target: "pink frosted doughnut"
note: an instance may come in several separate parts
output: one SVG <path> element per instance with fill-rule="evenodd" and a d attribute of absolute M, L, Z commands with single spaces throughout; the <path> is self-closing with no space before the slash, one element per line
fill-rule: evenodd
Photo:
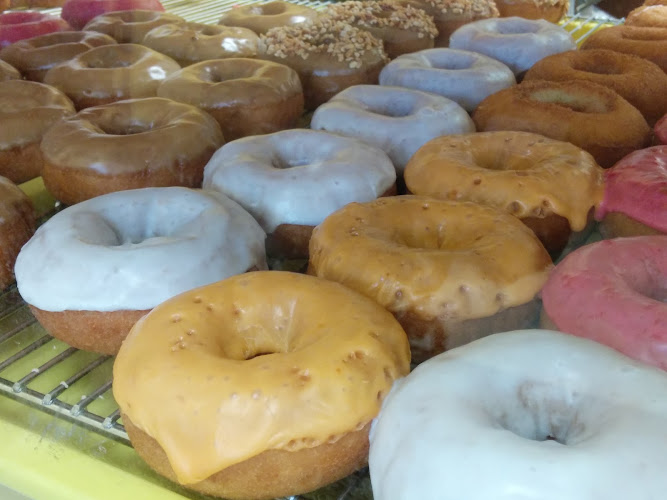
<path fill-rule="evenodd" d="M 165 11 L 159 0 L 67 0 L 62 8 L 61 17 L 67 21 L 75 30 L 81 30 L 93 17 L 110 12 L 141 9 L 139 10 Z"/>
<path fill-rule="evenodd" d="M 667 144 L 667 114 L 661 118 L 656 124 L 654 128 L 654 132 L 658 143 L 663 144 Z"/>
<path fill-rule="evenodd" d="M 555 268 L 542 291 L 544 314 L 559 330 L 602 343 L 638 360 L 667 369 L 667 282 L 667 235 L 658 235 L 606 240 L 582 247 L 570 254 Z"/>
<path fill-rule="evenodd" d="M 14 11 L 0 14 L 0 48 L 21 40 L 41 35 L 58 31 L 66 31 L 71 30 L 70 25 L 62 19 L 43 13 L 31 11 Z"/>

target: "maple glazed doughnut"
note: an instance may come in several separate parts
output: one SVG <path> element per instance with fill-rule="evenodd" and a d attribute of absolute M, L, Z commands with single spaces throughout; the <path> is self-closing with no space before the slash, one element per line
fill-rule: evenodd
<path fill-rule="evenodd" d="M 558 255 L 576 233 L 584 231 L 592 217 L 592 210 L 601 202 L 603 191 L 603 171 L 596 163 L 592 156 L 574 145 L 527 132 L 483 132 L 441 137 L 428 142 L 412 157 L 405 171 L 406 186 L 411 193 L 435 198 L 471 201 L 488 205 L 507 211 L 520 219 L 535 232 L 551 255 Z"/>
<path fill-rule="evenodd" d="M 0 292 L 9 286 L 14 280 L 14 264 L 21 248 L 33 235 L 35 228 L 35 213 L 30 199 L 15 185 L 4 177 L 0 176 Z"/>
<path fill-rule="evenodd" d="M 483 336 L 513 328 L 527 327 L 536 320 L 539 309 L 537 296 L 552 266 L 549 255 L 531 230 L 508 213 L 475 203 L 446 201 L 414 196 L 385 197 L 369 203 L 351 203 L 329 216 L 314 230 L 310 244 L 309 273 L 345 285 L 373 299 L 394 314 L 405 330 L 410 341 L 413 360 L 420 361 Z"/>
<path fill-rule="evenodd" d="M 651 127 L 667 112 L 667 75 L 659 67 L 647 60 L 627 54 L 601 49 L 582 51 L 569 51 L 547 57 L 537 62 L 525 75 L 524 81 L 535 80 L 561 81 L 584 80 L 600 84 L 612 89 L 640 111 Z"/>
<path fill-rule="evenodd" d="M 594 498 L 613 500 L 661 498 L 667 486 L 665 475 L 667 436 L 663 431 L 667 423 L 667 376 L 661 371 L 634 361 L 600 344 L 561 333 L 541 330 L 502 332 L 437 357 L 418 367 L 407 377 L 396 382 L 373 426 L 370 437 L 370 472 L 374 498 L 378 500 L 411 500 L 416 498 L 446 500 L 490 500 L 547 499 L 590 500 Z M 447 481 L 443 480 L 443 471 L 447 471 Z"/>
<path fill-rule="evenodd" d="M 143 10 L 165 11 L 159 0 L 68 0 L 62 5 L 61 17 L 67 21 L 75 30 L 81 30 L 90 20 L 99 15 L 109 12 L 121 11 L 138 9 Z"/>
<path fill-rule="evenodd" d="M 80 54 L 72 59 L 50 69 L 45 76 L 44 82 L 60 89 L 71 98 L 77 109 L 81 109 L 115 102 L 121 100 L 156 96 L 158 86 L 167 77 L 181 69 L 177 62 L 166 56 L 141 45 L 131 44 L 119 44 L 96 47 Z"/>
<path fill-rule="evenodd" d="M 12 66 L 8 63 L 0 59 L 0 82 L 17 79 L 21 79 L 22 77 L 18 70 Z"/>
<path fill-rule="evenodd" d="M 114 38 L 119 43 L 129 43 L 140 44 L 149 31 L 161 25 L 186 22 L 179 16 L 169 13 L 151 10 L 129 10 L 127 11 L 117 11 L 105 13 L 95 17 L 86 24 L 83 29 L 85 31 L 94 31 L 106 34 Z"/>
<path fill-rule="evenodd" d="M 568 11 L 569 4 L 569 0 L 494 0 L 497 6 L 501 17 L 519 17 L 527 19 L 544 19 L 552 23 L 558 23 Z"/>
<path fill-rule="evenodd" d="M 260 38 L 260 52 L 258 57 L 286 65 L 296 70 L 300 77 L 304 92 L 306 110 L 312 110 L 346 88 L 357 84 L 376 84 L 381 70 L 388 61 L 381 42 L 368 32 L 339 21 L 335 21 L 326 17 L 321 17 L 315 21 L 291 26 L 273 28 Z"/>
<path fill-rule="evenodd" d="M 56 124 L 44 136 L 41 146 L 45 164 L 42 175 L 46 188 L 55 198 L 68 205 L 110 192 L 147 187 L 177 186 L 200 187 L 202 180 L 204 167 L 212 155 L 224 142 L 219 126 L 211 116 L 192 106 L 160 98 L 147 98 L 119 102 L 87 109 Z"/>
<path fill-rule="evenodd" d="M 190 104 L 208 112 L 218 121 L 227 142 L 246 136 L 270 133 L 294 127 L 304 111 L 304 98 L 301 84 L 297 72 L 287 66 L 269 61 L 241 58 L 232 58 L 206 61 L 192 65 L 177 72 L 165 79 L 158 89 L 158 96 Z"/>
<path fill-rule="evenodd" d="M 55 65 L 68 61 L 77 55 L 87 51 L 94 47 L 105 45 L 116 44 L 114 39 L 104 34 L 92 32 L 78 32 L 66 31 L 52 33 L 35 37 L 17 42 L 6 47 L 0 51 L 0 58 L 6 61 L 19 69 L 26 79 L 36 81 L 43 82 L 46 72 Z"/>
<path fill-rule="evenodd" d="M 534 80 L 528 81 L 490 96 L 479 105 L 472 116 L 478 131 L 512 130 L 537 133 L 558 140 L 572 143 L 590 153 L 603 168 L 608 168 L 632 151 L 648 146 L 651 138 L 651 130 L 640 112 L 614 91 L 598 84 L 586 81 L 551 82 Z"/>
<path fill-rule="evenodd" d="M 255 3 L 243 6 L 236 6 L 225 12 L 219 20 L 218 24 L 229 26 L 243 27 L 251 30 L 257 34 L 264 34 L 270 29 L 276 27 L 294 25 L 315 20 L 318 16 L 318 12 L 309 7 L 279 0 L 276 0 L 264 3 Z"/>
<path fill-rule="evenodd" d="M 395 194 L 396 173 L 390 159 L 380 150 L 359 140 L 319 131 L 303 129 L 294 129 L 261 136 L 251 136 L 228 143 L 217 151 L 206 166 L 203 187 L 222 191 L 239 203 L 255 217 L 268 235 L 267 248 L 270 255 L 295 258 L 307 258 L 309 241 L 314 226 L 321 223 L 328 215 L 351 202 L 372 200 L 380 196 Z"/>
<path fill-rule="evenodd" d="M 21 40 L 48 33 L 60 31 L 68 31 L 72 29 L 63 19 L 44 13 L 32 11 L 13 11 L 9 12 L 0 13 L 0 48 Z"/>
<path fill-rule="evenodd" d="M 658 27 L 667 28 L 667 5 L 644 5 L 630 12 L 625 20 L 625 24 L 631 26 Z"/>
<path fill-rule="evenodd" d="M 152 308 L 169 298 L 185 291 L 252 269 L 265 269 L 264 233 L 252 217 L 234 202 L 219 193 L 176 187 L 130 190 L 104 195 L 67 208 L 45 222 L 20 252 L 15 269 L 19 292 L 43 327 L 54 336 L 77 348 L 114 355 L 134 323 Z"/>
<path fill-rule="evenodd" d="M 542 324 L 547 327 L 590 339 L 613 348 L 626 355 L 643 362 L 667 370 L 667 263 L 667 234 L 603 240 L 580 248 L 571 253 L 554 269 L 542 291 L 543 307 Z"/>
<path fill-rule="evenodd" d="M 346 476 L 366 464 L 368 449 L 368 430 L 394 380 L 409 373 L 409 349 L 405 334 L 391 315 L 374 302 L 343 286 L 301 274 L 272 271 L 243 274 L 191 291 L 163 303 L 137 323 L 123 345 L 114 364 L 114 394 L 135 450 L 158 472 L 197 491 L 228 498 L 272 498 L 304 493 Z"/>

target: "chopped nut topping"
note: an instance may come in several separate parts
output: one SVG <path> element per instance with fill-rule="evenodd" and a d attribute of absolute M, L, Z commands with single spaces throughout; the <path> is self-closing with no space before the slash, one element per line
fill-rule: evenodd
<path fill-rule="evenodd" d="M 422 0 L 435 9 L 439 9 L 444 14 L 450 13 L 455 15 L 468 16 L 475 18 L 480 18 L 499 17 L 499 12 L 494 0 Z"/>

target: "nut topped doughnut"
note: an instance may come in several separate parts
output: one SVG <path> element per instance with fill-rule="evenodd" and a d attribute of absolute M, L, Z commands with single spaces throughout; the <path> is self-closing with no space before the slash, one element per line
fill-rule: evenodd
<path fill-rule="evenodd" d="M 9 12 L 0 13 L 0 48 L 18 41 L 40 35 L 60 31 L 68 31 L 72 29 L 63 19 L 44 13 L 32 11 L 13 11 Z"/>
<path fill-rule="evenodd" d="M 271 2 L 259 3 L 254 3 L 244 6 L 238 6 L 234 7 L 223 14 L 218 23 L 223 25 L 247 28 L 258 34 L 264 34 L 270 29 L 276 27 L 293 25 L 315 20 L 318 16 L 317 11 L 309 7 L 280 0 L 269 1 Z"/>
<path fill-rule="evenodd" d="M 164 11 L 164 8 L 159 0 L 66 0 L 62 7 L 61 16 L 64 19 L 76 30 L 81 30 L 90 20 L 99 15 L 109 12 L 121 11 L 137 9 L 145 10 Z"/>
<path fill-rule="evenodd" d="M 625 20 L 625 24 L 631 26 L 658 27 L 667 28 L 667 5 L 644 5 L 630 12 Z"/>
<path fill-rule="evenodd" d="M 117 43 L 114 39 L 101 33 L 91 32 L 78 32 L 67 31 L 52 33 L 35 37 L 17 42 L 6 47 L 0 51 L 0 58 L 8 62 L 20 70 L 26 79 L 42 82 L 47 71 L 55 65 L 68 61 L 74 57 L 94 47 Z"/>
<path fill-rule="evenodd" d="M 495 0 L 497 6 L 501 17 L 519 17 L 527 19 L 544 19 L 553 23 L 558 23 L 568 11 L 569 4 L 569 0 Z"/>
<path fill-rule="evenodd" d="M 131 44 L 103 45 L 89 50 L 64 63 L 50 69 L 44 78 L 44 82 L 60 89 L 71 98 L 77 109 L 106 104 L 126 99 L 156 96 L 158 86 L 167 77 L 180 69 L 178 63 L 166 56 L 141 45 Z"/>
<path fill-rule="evenodd" d="M 17 79 L 23 78 L 18 70 L 8 63 L 0 59 L 0 82 Z"/>
<path fill-rule="evenodd" d="M 172 58 L 184 67 L 201 61 L 234 57 L 253 57 L 257 54 L 259 38 L 255 33 L 245 28 L 223 26 L 189 22 L 188 23 L 168 24 L 156 27 L 148 32 L 141 43 Z"/>
<path fill-rule="evenodd" d="M 227 498 L 272 498 L 307 492 L 348 475 L 365 464 L 368 451 L 368 430 L 393 382 L 409 372 L 409 350 L 404 332 L 391 315 L 376 303 L 340 285 L 301 274 L 271 271 L 249 273 L 193 290 L 161 304 L 135 326 L 122 346 L 114 366 L 114 393 L 135 449 L 156 471 L 193 489 Z"/>
<path fill-rule="evenodd" d="M 303 93 L 299 77 L 296 71 L 282 64 L 266 61 L 242 58 L 231 58 L 207 61 L 192 65 L 173 74 L 162 83 L 158 90 L 158 96 L 193 105 L 209 113 L 218 121 L 227 142 L 250 135 L 264 134 L 294 127 L 303 113 L 304 105 Z"/>
<path fill-rule="evenodd" d="M 224 142 L 219 126 L 211 116 L 192 106 L 161 98 L 148 98 L 123 101 L 85 109 L 52 127 L 44 137 L 41 146 L 45 164 L 42 176 L 46 187 L 55 198 L 68 205 L 110 192 L 145 187 L 178 186 L 197 187 L 201 185 L 204 167 L 212 155 Z"/>
<path fill-rule="evenodd" d="M 0 292 L 10 285 L 14 280 L 14 264 L 21 248 L 33 235 L 35 228 L 35 213 L 30 199 L 15 185 L 4 177 L 0 176 Z"/>
<path fill-rule="evenodd" d="M 152 29 L 158 26 L 166 24 L 171 24 L 184 22 L 185 20 L 179 16 L 169 13 L 151 10 L 128 10 L 126 11 L 118 11 L 105 13 L 95 17 L 84 26 L 83 30 L 100 32 L 108 35 L 114 38 L 119 43 L 133 43 L 138 44 L 142 42 L 146 34 Z"/>

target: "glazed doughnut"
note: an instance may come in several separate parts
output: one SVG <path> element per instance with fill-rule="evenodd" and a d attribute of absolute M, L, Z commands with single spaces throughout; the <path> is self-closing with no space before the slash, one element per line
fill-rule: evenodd
<path fill-rule="evenodd" d="M 134 323 L 156 305 L 177 294 L 252 269 L 265 269 L 264 233 L 254 220 L 235 203 L 219 193 L 172 187 L 131 190 L 107 194 L 65 209 L 44 223 L 20 252 L 15 269 L 19 292 L 44 328 L 54 336 L 77 348 L 114 355 Z"/>
<path fill-rule="evenodd" d="M 21 248 L 33 235 L 35 228 L 35 216 L 31 200 L 16 186 L 4 177 L 0 176 L 0 292 L 14 282 L 14 264 Z"/>
<path fill-rule="evenodd" d="M 0 175 L 8 178 L 18 184 L 40 176 L 43 168 L 43 156 L 40 150 L 40 144 L 44 135 L 52 126 L 63 118 L 74 114 L 74 105 L 63 93 L 56 89 L 43 84 L 22 80 L 10 80 L 0 83 L 0 154 Z"/>
<path fill-rule="evenodd" d="M 632 26 L 655 27 L 667 28 L 667 5 L 656 5 L 646 6 L 646 5 L 636 9 L 629 13 L 625 20 L 625 24 Z"/>
<path fill-rule="evenodd" d="M 244 274 L 186 293 L 159 306 L 135 326 L 122 347 L 114 365 L 114 393 L 135 450 L 158 472 L 197 491 L 228 498 L 271 498 L 308 492 L 347 475 L 367 463 L 369 426 L 394 380 L 409 373 L 409 350 L 405 334 L 393 317 L 376 303 L 340 285 L 301 274 L 271 271 Z"/>
<path fill-rule="evenodd" d="M 0 82 L 17 79 L 21 79 L 22 77 L 18 70 L 12 66 L 8 63 L 0 59 Z"/>
<path fill-rule="evenodd" d="M 578 80 L 585 80 L 600 84 L 612 89 L 640 111 L 650 126 L 653 126 L 660 117 L 667 112 L 667 75 L 659 67 L 647 60 L 638 57 L 609 50 L 597 49 L 582 51 L 569 51 L 547 57 L 536 63 L 525 75 L 524 81 L 533 80 L 565 81 Z"/>
<path fill-rule="evenodd" d="M 482 19 L 497 17 L 500 15 L 494 0 L 393 0 L 399 4 L 409 6 L 425 11 L 429 16 L 433 17 L 438 33 L 434 43 L 436 47 L 447 47 L 452 33 L 461 26 L 470 22 Z"/>
<path fill-rule="evenodd" d="M 60 31 L 68 31 L 72 28 L 63 20 L 51 15 L 39 12 L 27 11 L 16 11 L 0 13 L 0 48 L 18 41 L 40 35 Z"/>
<path fill-rule="evenodd" d="M 250 135 L 264 134 L 294 127 L 303 113 L 304 105 L 303 93 L 298 74 L 292 69 L 284 65 L 268 61 L 240 58 L 233 58 L 200 62 L 181 70 L 168 77 L 158 88 L 158 96 L 193 105 L 209 113 L 218 121 L 227 142 Z"/>
<path fill-rule="evenodd" d="M 489 19 L 474 22 L 463 26 L 453 33 L 450 40 L 450 47 L 457 49 L 469 50 L 481 53 L 498 60 L 504 63 L 519 77 L 538 61 L 549 55 L 576 49 L 577 45 L 572 37 L 566 30 L 543 19 L 533 20 L 511 17 L 513 18 Z"/>
<path fill-rule="evenodd" d="M 221 191 L 239 203 L 255 217 L 268 235 L 267 248 L 269 255 L 297 258 L 307 257 L 309 240 L 314 226 L 321 223 L 328 215 L 349 203 L 369 201 L 381 196 L 395 193 L 396 174 L 390 159 L 380 150 L 355 139 L 320 131 L 294 129 L 261 136 L 247 137 L 227 144 L 215 153 L 205 168 L 203 187 Z"/>
<path fill-rule="evenodd" d="M 512 130 L 538 133 L 554 139 L 571 143 L 589 152 L 603 168 L 608 168 L 630 152 L 646 147 L 650 143 L 651 130 L 640 112 L 611 89 L 591 82 L 583 81 L 555 82 L 541 81 L 529 81 L 509 89 L 503 90 L 491 96 L 481 103 L 472 116 L 478 131 Z"/>
<path fill-rule="evenodd" d="M 67 21 L 75 30 L 81 30 L 90 20 L 99 15 L 111 12 L 139 9 L 141 10 L 164 11 L 164 8 L 159 0 L 66 0 L 62 7 L 61 17 Z"/>
<path fill-rule="evenodd" d="M 440 48 L 421 51 L 417 53 L 403 55 L 388 64 L 382 71 L 379 79 L 380 85 L 405 87 L 437 94 L 452 100 L 469 112 L 474 110 L 483 99 L 501 90 L 516 84 L 515 76 L 510 69 L 502 63 L 491 58 L 474 52 Z"/>
<path fill-rule="evenodd" d="M 657 28 L 619 25 L 597 30 L 587 38 L 581 46 L 581 50 L 594 49 L 607 49 L 619 52 L 638 56 L 651 61 L 667 72 L 667 28 Z"/>
<path fill-rule="evenodd" d="M 26 79 L 35 81 L 42 82 L 47 71 L 55 65 L 68 61 L 74 57 L 94 47 L 117 43 L 114 39 L 104 34 L 92 32 L 77 32 L 67 31 L 47 34 L 16 42 L 0 50 L 0 58 L 6 61 L 19 69 Z"/>
<path fill-rule="evenodd" d="M 539 309 L 537 296 L 552 266 L 549 255 L 530 229 L 508 213 L 476 203 L 445 201 L 413 196 L 386 197 L 369 203 L 351 203 L 328 217 L 314 230 L 310 244 L 309 273 L 344 285 L 372 298 L 395 315 L 409 336 L 413 360 L 419 362 L 446 350 L 469 342 L 477 338 L 508 329 L 528 327 L 536 320 Z"/>
<path fill-rule="evenodd" d="M 497 6 L 501 17 L 519 17 L 527 19 L 544 19 L 552 23 L 557 23 L 566 15 L 569 5 L 569 0 L 494 0 Z"/>
<path fill-rule="evenodd" d="M 667 422 L 667 378 L 663 372 L 631 360 L 597 343 L 543 329 L 501 333 L 478 341 L 429 361 L 395 384 L 372 428 L 370 439 L 370 472 L 374 498 L 378 500 L 407 500 L 417 498 L 436 498 L 440 500 L 482 499 L 486 500 L 549 499 L 588 500 L 595 498 L 610 500 L 662 498 L 667 484 L 664 473 L 667 457 L 663 452 L 667 439 L 663 430 Z"/>
<path fill-rule="evenodd" d="M 211 116 L 192 106 L 157 97 L 124 101 L 86 109 L 56 124 L 44 136 L 41 147 L 44 158 L 43 180 L 49 192 L 64 204 L 71 205 L 109 192 L 148 187 L 176 186 L 199 187 L 202 181 L 204 167 L 212 155 L 224 142 L 219 126 Z"/>
<path fill-rule="evenodd" d="M 140 44 L 148 32 L 156 27 L 166 24 L 182 23 L 186 21 L 179 16 L 169 13 L 151 10 L 128 10 L 124 11 L 110 12 L 96 16 L 92 19 L 84 26 L 83 30 L 100 32 L 108 35 L 116 39 L 118 43 L 133 43 Z"/>
<path fill-rule="evenodd" d="M 291 26 L 274 28 L 261 36 L 259 57 L 286 65 L 296 70 L 300 77 L 304 92 L 306 110 L 312 110 L 346 88 L 357 84 L 377 84 L 380 71 L 387 61 L 382 42 L 367 32 L 341 22 L 333 21 L 325 16 L 316 21 Z"/>
<path fill-rule="evenodd" d="M 264 34 L 270 29 L 276 27 L 293 25 L 315 20 L 318 16 L 318 12 L 307 6 L 295 4 L 279 0 L 275 0 L 264 3 L 255 3 L 244 6 L 236 6 L 224 13 L 220 19 L 218 24 L 229 26 L 242 27 L 249 29 L 258 34 Z"/>
<path fill-rule="evenodd" d="M 377 38 L 382 40 L 385 52 L 392 59 L 400 55 L 434 47 L 434 40 L 438 33 L 432 17 L 421 10 L 409 5 L 402 5 L 394 1 L 383 0 L 373 2 L 359 1 L 347 1 L 329 4 L 321 14 L 367 31 Z"/>
<path fill-rule="evenodd" d="M 667 290 L 664 285 L 667 279 L 667 235 L 654 235 L 610 239 L 584 246 L 569 254 L 554 270 L 542 291 L 543 305 L 543 325 L 568 333 L 590 339 L 613 348 L 626 355 L 648 364 L 667 370 Z"/>
<path fill-rule="evenodd" d="M 253 32 L 245 28 L 229 27 L 190 22 L 177 24 L 168 24 L 157 27 L 149 31 L 143 39 L 142 44 L 171 57 L 183 67 L 202 61 L 235 57 L 251 58 L 257 56 L 259 37 Z"/>
<path fill-rule="evenodd" d="M 596 219 L 601 220 L 600 231 L 607 238 L 652 234 L 667 234 L 667 164 L 667 146 L 663 145 L 649 148 L 631 153 L 606 172 L 604 197 L 596 213 Z"/>
<path fill-rule="evenodd" d="M 476 131 L 474 125 L 467 112 L 453 101 L 434 94 L 400 87 L 369 85 L 358 85 L 346 89 L 318 108 L 312 116 L 311 129 L 322 130 L 358 138 L 384 151 L 393 162 L 398 175 L 402 175 L 407 162 L 418 149 L 429 140 L 444 135 L 467 133 Z"/>
<path fill-rule="evenodd" d="M 584 231 L 591 219 L 592 211 L 601 201 L 603 192 L 603 172 L 591 155 L 570 143 L 552 140 L 539 135 L 525 132 L 483 132 L 474 134 L 456 135 L 434 139 L 426 144 L 413 156 L 405 170 L 405 182 L 410 193 L 440 199 L 466 200 L 491 206 L 499 210 L 505 210 L 520 219 L 534 231 L 551 255 L 558 255 L 576 233 Z"/>
<path fill-rule="evenodd" d="M 44 82 L 60 89 L 71 98 L 77 109 L 101 105 L 127 99 L 156 96 L 158 86 L 166 78 L 180 69 L 178 63 L 166 56 L 141 45 L 129 44 L 119 44 L 96 47 L 76 56 L 70 60 L 50 69 L 44 77 Z"/>
<path fill-rule="evenodd" d="M 654 128 L 654 133 L 657 141 L 662 144 L 667 144 L 667 113 L 656 124 Z"/>

